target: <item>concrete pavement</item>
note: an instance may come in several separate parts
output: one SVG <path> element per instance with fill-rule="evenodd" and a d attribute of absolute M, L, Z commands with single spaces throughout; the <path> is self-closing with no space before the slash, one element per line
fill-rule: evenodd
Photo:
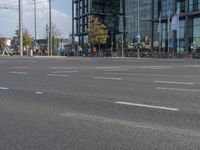
<path fill-rule="evenodd" d="M 171 149 L 192 150 L 200 149 L 200 104 L 199 100 L 200 92 L 200 60 L 147 59 L 117 58 L 113 59 L 109 58 L 70 58 L 58 59 L 50 58 L 46 59 L 36 58 L 0 58 L 1 75 L 0 86 L 0 149 L 41 149 L 56 150 L 86 149 L 90 150 L 97 149 L 102 150 L 119 149 L 156 150 L 167 150 Z"/>

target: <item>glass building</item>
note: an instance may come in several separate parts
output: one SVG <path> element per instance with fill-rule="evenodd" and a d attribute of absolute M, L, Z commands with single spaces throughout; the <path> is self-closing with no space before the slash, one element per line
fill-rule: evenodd
<path fill-rule="evenodd" d="M 102 20 L 109 30 L 109 38 L 107 44 L 103 45 L 105 49 L 111 49 L 114 51 L 119 51 L 122 47 L 122 43 L 125 48 L 134 48 L 137 43 L 137 36 L 139 33 L 141 37 L 140 41 L 145 49 L 151 51 L 151 50 L 158 51 L 158 46 L 162 47 L 161 50 L 166 52 L 169 51 L 177 52 L 190 51 L 191 44 L 195 44 L 197 48 L 200 47 L 200 0 L 73 0 L 73 29 L 72 35 L 78 38 L 79 44 L 84 48 L 86 48 L 88 44 L 87 30 L 89 26 L 89 16 L 92 15 L 98 16 Z M 172 18 L 175 14 L 179 7 L 180 12 L 179 21 L 179 30 L 175 31 L 170 30 Z M 159 17 L 161 17 L 161 24 L 160 26 L 161 32 L 158 33 Z"/>
<path fill-rule="evenodd" d="M 154 13 L 154 27 L 158 26 L 158 19 L 160 15 L 161 17 L 162 22 L 161 29 L 161 45 L 164 51 L 168 51 L 166 50 L 169 49 L 172 51 L 179 53 L 186 51 L 186 52 L 191 51 L 191 45 L 194 45 L 198 48 L 200 48 L 200 0 L 156 0 L 154 2 L 158 9 L 156 13 Z M 178 11 L 178 9 L 180 13 L 179 16 L 179 30 L 173 31 L 170 29 L 173 15 Z M 159 41 L 158 36 L 154 39 L 158 41 Z"/>

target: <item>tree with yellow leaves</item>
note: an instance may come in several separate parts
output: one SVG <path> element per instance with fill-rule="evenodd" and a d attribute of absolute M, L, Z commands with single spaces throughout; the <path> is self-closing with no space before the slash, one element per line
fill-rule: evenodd
<path fill-rule="evenodd" d="M 90 19 L 90 25 L 88 31 L 88 37 L 90 45 L 94 45 L 97 44 L 99 45 L 99 49 L 100 51 L 100 46 L 101 44 L 105 44 L 106 43 L 109 36 L 108 35 L 108 30 L 106 26 L 100 21 L 98 17 L 91 16 Z"/>

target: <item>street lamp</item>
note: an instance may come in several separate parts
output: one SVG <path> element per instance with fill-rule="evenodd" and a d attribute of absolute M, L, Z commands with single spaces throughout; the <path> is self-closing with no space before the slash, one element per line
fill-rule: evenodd
<path fill-rule="evenodd" d="M 36 51 L 37 41 L 37 26 L 36 13 L 36 0 L 32 0 L 34 1 L 34 23 L 35 35 L 34 48 Z"/>
<path fill-rule="evenodd" d="M 140 37 L 141 39 L 140 30 L 140 5 L 139 0 L 138 1 L 138 28 L 137 41 L 137 55 L 139 59 L 140 57 L 139 45 Z"/>
<path fill-rule="evenodd" d="M 23 14 L 22 16 L 22 2 L 23 1 L 19 0 L 19 44 L 20 56 L 23 56 L 23 33 L 22 28 L 23 30 L 22 25 L 22 20 L 23 22 L 22 18 Z"/>
<path fill-rule="evenodd" d="M 49 45 L 48 56 L 50 53 L 52 57 L 52 23 L 51 18 L 52 20 L 51 15 L 51 0 L 49 0 Z"/>

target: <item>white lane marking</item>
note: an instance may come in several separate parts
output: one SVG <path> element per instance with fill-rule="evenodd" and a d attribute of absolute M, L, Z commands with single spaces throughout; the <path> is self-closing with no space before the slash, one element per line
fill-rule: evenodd
<path fill-rule="evenodd" d="M 74 68 L 70 67 L 50 67 L 50 69 L 55 70 L 72 70 Z"/>
<path fill-rule="evenodd" d="M 9 90 L 9 88 L 4 87 L 0 87 L 0 90 Z"/>
<path fill-rule="evenodd" d="M 71 70 L 67 71 L 56 71 L 51 73 L 54 74 L 59 73 L 57 74 L 62 73 L 78 73 L 80 71 L 76 70 Z"/>
<path fill-rule="evenodd" d="M 44 93 L 39 91 L 37 92 L 35 93 L 39 95 L 43 94 Z"/>
<path fill-rule="evenodd" d="M 170 69 L 174 68 L 172 67 L 156 67 L 154 68 L 150 68 L 153 70 L 160 70 L 163 69 L 161 70 L 167 69 L 165 70 Z"/>
<path fill-rule="evenodd" d="M 166 81 L 162 81 L 157 80 L 153 81 L 155 83 L 159 83 L 172 84 L 187 85 L 194 85 L 194 83 L 186 82 L 180 82 Z"/>
<path fill-rule="evenodd" d="M 184 65 L 185 67 L 189 67 L 200 68 L 200 65 Z"/>
<path fill-rule="evenodd" d="M 156 87 L 156 90 L 163 90 L 176 91 L 189 92 L 200 92 L 200 90 L 194 89 L 188 89 L 174 88 L 170 88 L 160 87 Z"/>
<path fill-rule="evenodd" d="M 150 108 L 159 109 L 173 111 L 177 111 L 180 109 L 176 108 L 167 107 L 157 106 L 142 104 L 135 103 L 121 102 L 114 102 L 117 104 L 127 105 L 132 106 L 143 107 Z"/>
<path fill-rule="evenodd" d="M 47 74 L 47 76 L 56 77 L 70 77 L 70 75 L 64 75 L 52 74 Z"/>
<path fill-rule="evenodd" d="M 107 72 L 118 71 L 128 71 L 128 69 L 110 69 L 106 70 L 103 71 Z"/>
<path fill-rule="evenodd" d="M 105 77 L 91 77 L 95 79 L 110 80 L 122 80 L 122 78 L 117 78 Z"/>
<path fill-rule="evenodd" d="M 10 67 L 13 69 L 30 69 L 32 67 Z"/>
<path fill-rule="evenodd" d="M 116 75 L 124 75 L 139 76 L 156 76 L 171 77 L 183 77 L 196 78 L 200 78 L 200 76 L 186 75 L 177 75 L 163 74 L 146 74 L 132 73 L 122 72 L 119 72 L 115 73 L 107 73 L 105 74 Z"/>
<path fill-rule="evenodd" d="M 170 66 L 143 66 L 140 68 L 145 69 L 172 69 L 174 67 Z"/>
<path fill-rule="evenodd" d="M 122 67 L 96 67 L 96 69 L 120 69 Z"/>
<path fill-rule="evenodd" d="M 17 72 L 13 71 L 9 73 L 14 74 L 21 74 L 25 75 L 29 73 L 25 72 Z"/>

